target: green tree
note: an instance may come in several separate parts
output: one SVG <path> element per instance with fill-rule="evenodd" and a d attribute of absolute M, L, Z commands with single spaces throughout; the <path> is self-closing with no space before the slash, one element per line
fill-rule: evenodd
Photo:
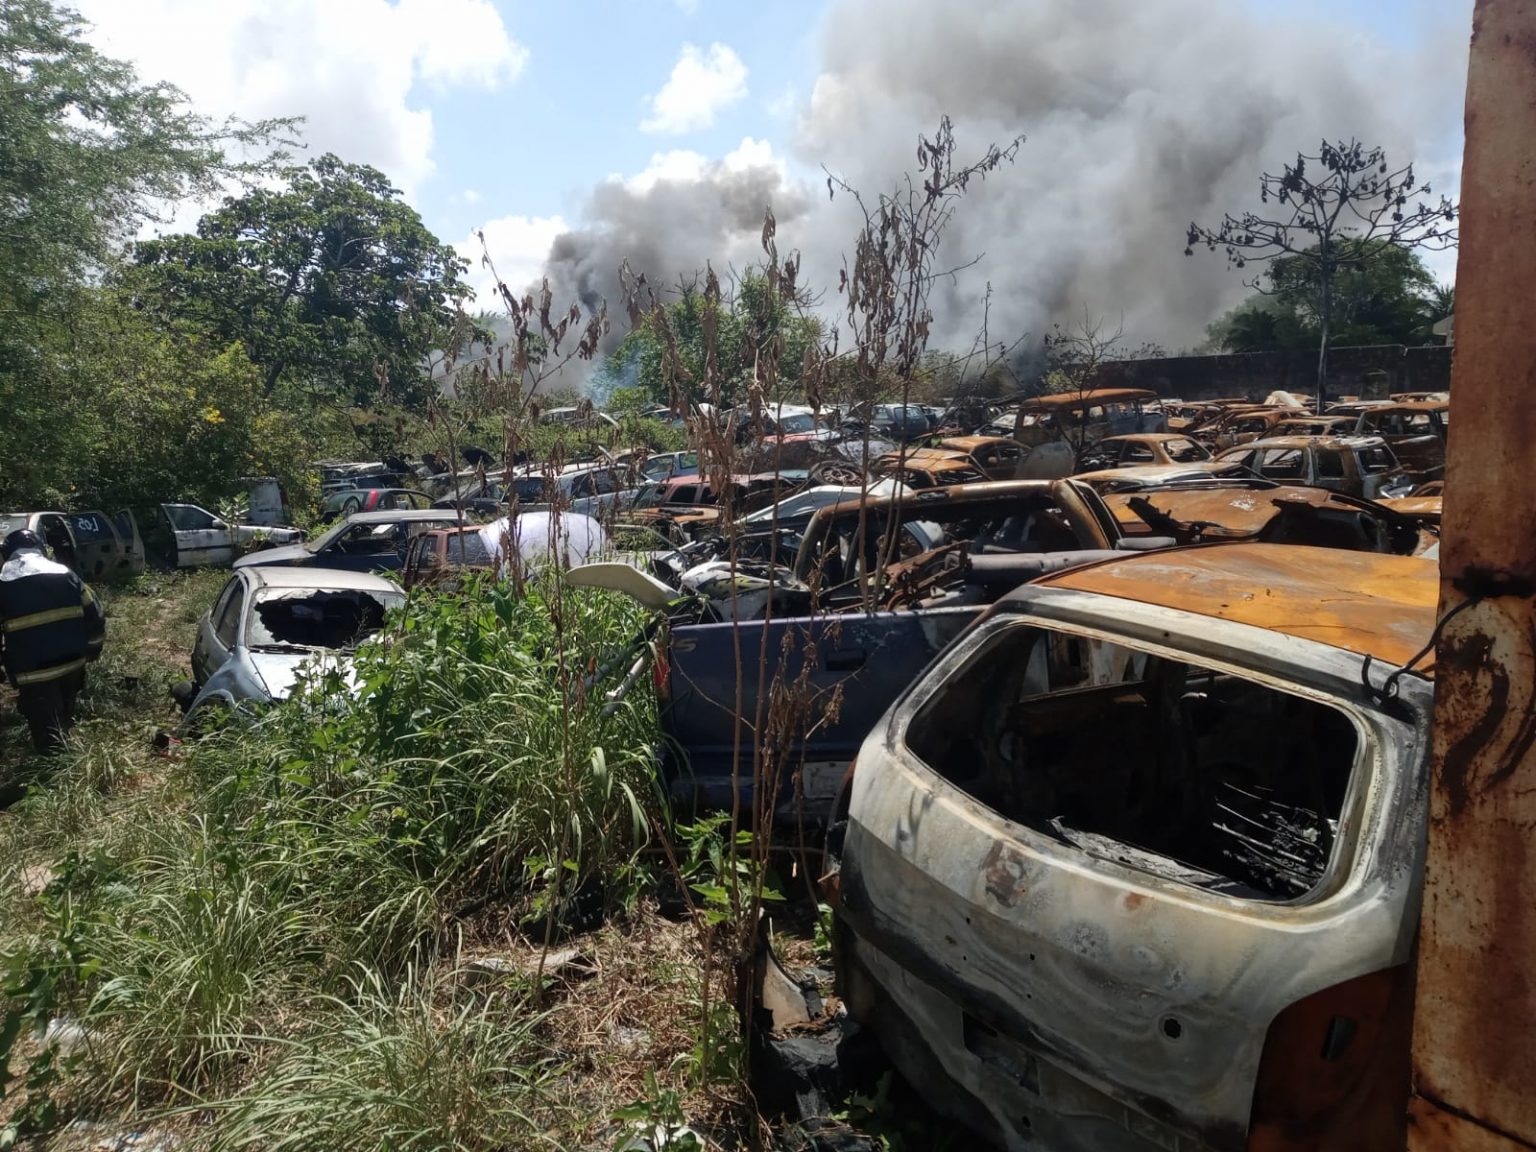
<path fill-rule="evenodd" d="M 234 143 L 264 152 L 290 123 L 212 122 L 194 113 L 182 93 L 165 84 L 141 84 L 130 66 L 97 53 L 85 41 L 78 16 L 45 0 L 3 0 L 0 4 L 0 415 L 0 489 L 9 503 L 56 504 L 67 499 L 76 463 L 91 454 L 104 414 L 91 409 L 96 384 L 78 369 L 81 333 L 101 275 L 118 257 L 126 240 L 161 208 L 187 195 L 210 194 L 226 180 L 245 180 L 265 170 L 264 163 L 231 162 L 223 150 Z"/>
<path fill-rule="evenodd" d="M 742 403 L 753 380 L 754 368 L 764 356 L 776 358 L 778 382 L 792 390 L 799 380 L 807 349 L 818 345 L 823 333 L 819 322 L 798 312 L 771 290 L 762 275 L 750 271 L 741 281 L 732 300 L 712 303 L 704 292 L 691 286 L 666 307 L 667 321 L 676 340 L 681 362 L 691 379 L 680 381 L 682 401 L 695 405 L 708 399 L 702 382 L 707 379 L 706 361 L 711 345 L 707 335 L 712 328 L 723 405 Z M 635 327 L 603 364 L 598 390 L 639 388 L 657 404 L 672 403 L 663 371 L 663 347 L 654 322 L 648 317 Z M 769 375 L 759 367 L 760 378 Z"/>
<path fill-rule="evenodd" d="M 1226 215 L 1216 227 L 1189 224 L 1185 252 L 1191 256 L 1197 244 L 1223 249 L 1231 267 L 1242 269 L 1252 262 L 1292 261 L 1298 278 L 1315 287 L 1314 304 L 1318 353 L 1317 391 L 1320 409 L 1326 397 L 1327 350 L 1334 333 L 1334 300 L 1338 279 L 1352 271 L 1364 272 L 1371 262 L 1402 248 L 1444 249 L 1457 244 L 1456 205 L 1442 194 L 1437 203 L 1429 200 L 1430 185 L 1417 181 L 1412 164 L 1393 170 L 1381 148 L 1367 148 L 1354 139 L 1344 142 L 1323 141 L 1316 156 L 1300 154 L 1277 175 L 1266 173 L 1260 177 L 1261 210 Z M 1263 292 L 1261 281 L 1249 285 Z"/>
<path fill-rule="evenodd" d="M 1429 326 L 1442 317 L 1446 290 L 1440 288 L 1416 251 L 1383 241 L 1350 237 L 1335 242 L 1342 249 L 1331 287 L 1330 314 L 1330 343 L 1347 345 L 1412 344 L 1426 341 Z M 1210 330 L 1211 343 L 1229 352 L 1316 348 L 1322 337 L 1323 286 L 1319 281 L 1319 263 L 1307 253 L 1273 259 L 1260 281 L 1260 291 L 1220 319 Z"/>
<path fill-rule="evenodd" d="M 284 169 L 285 187 L 256 189 L 228 200 L 200 221 L 195 235 L 178 235 L 138 244 L 133 286 L 146 305 L 162 315 L 199 324 L 225 343 L 241 342 L 261 370 L 268 395 L 288 384 L 367 406 L 385 396 L 415 408 L 430 391 L 429 355 L 452 333 L 456 314 L 471 292 L 461 277 L 469 264 L 434 236 L 380 171 L 326 154 L 307 166 Z"/>
<path fill-rule="evenodd" d="M 190 194 L 212 192 L 224 179 L 249 177 L 265 169 L 262 164 L 230 163 L 223 150 L 230 144 L 264 145 L 291 122 L 273 121 L 252 126 L 231 120 L 217 125 L 194 113 L 182 93 L 167 84 L 142 85 L 129 65 L 100 55 L 83 40 L 79 17 L 45 0 L 7 0 L 0 4 L 0 322 L 10 327 L 58 298 L 116 255 L 123 241 L 161 206 Z"/>

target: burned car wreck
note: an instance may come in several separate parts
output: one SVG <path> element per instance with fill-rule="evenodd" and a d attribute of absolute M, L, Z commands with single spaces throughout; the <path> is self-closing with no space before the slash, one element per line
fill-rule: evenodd
<path fill-rule="evenodd" d="M 201 622 L 191 656 L 192 679 L 172 691 L 185 713 L 180 732 L 193 735 L 223 714 L 285 699 L 304 675 L 326 670 L 346 671 L 352 650 L 382 629 L 388 611 L 404 603 L 405 595 L 391 580 L 378 576 L 333 569 L 255 568 L 237 569 Z"/>
<path fill-rule="evenodd" d="M 1411 1001 L 1411 955 L 1422 881 L 1431 687 L 1423 669 L 1396 671 L 1420 653 L 1433 629 L 1438 588 L 1435 567 L 1413 557 L 1234 543 L 1122 558 L 1052 576 L 1007 595 L 900 699 L 860 749 L 846 805 L 836 937 L 840 990 L 853 1018 L 874 1029 L 899 1067 L 933 1104 L 1001 1147 L 1072 1152 L 1402 1147 Z"/>
<path fill-rule="evenodd" d="M 737 801 L 760 827 L 777 820 L 783 827 L 823 825 L 853 754 L 893 700 L 993 601 L 1033 577 L 1125 553 L 1173 545 L 1172 539 L 1126 538 L 1096 493 L 1067 481 L 1012 481 L 929 489 L 876 499 L 850 499 L 817 510 L 802 529 L 767 539 L 757 560 L 709 558 L 679 575 L 673 568 L 647 574 L 658 589 L 652 606 L 671 615 L 658 641 L 656 680 L 662 696 L 662 772 L 673 804 L 680 810 L 730 810 Z M 623 565 L 597 565 L 568 573 L 572 582 L 633 591 Z M 754 740 L 753 731 L 772 731 L 771 740 Z"/>

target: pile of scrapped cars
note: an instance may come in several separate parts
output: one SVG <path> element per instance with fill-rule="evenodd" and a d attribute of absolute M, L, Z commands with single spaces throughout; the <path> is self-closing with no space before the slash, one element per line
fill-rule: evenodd
<path fill-rule="evenodd" d="M 489 458 L 335 466 L 327 481 L 338 522 L 308 540 L 276 540 L 243 556 L 199 629 L 183 735 L 230 711 L 282 697 L 315 668 L 348 677 L 351 655 L 412 585 L 446 589 L 499 559 L 480 517 L 571 515 L 599 526 L 569 580 L 634 596 L 653 621 L 590 677 L 615 701 L 643 682 L 660 694 L 659 780 L 679 814 L 728 810 L 780 844 L 814 854 L 835 919 L 836 983 L 849 1022 L 869 1032 L 929 1104 L 997 1147 L 1064 1152 L 1402 1147 L 1414 936 L 1422 872 L 1433 668 L 1423 663 L 1438 600 L 1437 543 L 1449 419 L 1444 395 L 1343 402 L 1318 413 L 1296 396 L 1181 404 L 1140 389 L 1108 388 L 995 403 L 872 404 L 842 412 L 790 405 L 710 416 L 727 451 L 603 456 L 561 468 Z M 71 545 L 77 565 L 132 567 L 136 525 L 102 514 L 28 513 L 27 525 Z M 240 528 L 166 508 L 177 557 L 237 548 Z M 545 416 L 591 423 L 598 415 L 575 409 Z M 223 530 L 225 546 L 186 534 Z"/>
<path fill-rule="evenodd" d="M 1438 602 L 1438 567 L 1420 555 L 1437 540 L 1446 420 L 1444 398 L 1412 398 L 1314 417 L 1300 404 L 1238 420 L 1206 408 L 1174 432 L 1154 398 L 1124 393 L 1021 406 L 1013 415 L 1014 479 L 991 479 L 973 453 L 987 440 L 903 442 L 845 486 L 811 485 L 742 516 L 731 498 L 686 542 L 571 571 L 573 582 L 628 591 L 665 621 L 646 635 L 663 704 L 660 773 L 679 810 L 733 810 L 786 843 L 825 845 L 823 891 L 835 905 L 837 988 L 851 1020 L 869 1030 L 927 1102 L 997 1147 L 1114 1150 L 1402 1146 L 1414 934 L 1422 869 L 1432 668 L 1422 662 Z M 1442 451 L 1401 460 L 1386 437 L 1431 429 Z"/>

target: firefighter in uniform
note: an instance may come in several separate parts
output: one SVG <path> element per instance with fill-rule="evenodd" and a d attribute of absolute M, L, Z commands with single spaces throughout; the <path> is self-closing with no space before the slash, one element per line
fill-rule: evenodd
<path fill-rule="evenodd" d="M 34 746 L 39 752 L 57 751 L 73 722 L 75 700 L 84 685 L 86 664 L 100 656 L 105 630 L 104 615 L 92 592 L 72 570 L 48 558 L 43 541 L 33 532 L 22 528 L 7 535 L 0 545 L 0 660 L 18 695 L 18 706 L 27 721 Z"/>

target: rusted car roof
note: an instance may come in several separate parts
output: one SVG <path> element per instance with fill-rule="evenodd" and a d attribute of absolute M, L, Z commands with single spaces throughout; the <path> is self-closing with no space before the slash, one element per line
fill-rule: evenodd
<path fill-rule="evenodd" d="M 1037 397 L 1025 401 L 1018 406 L 1021 413 L 1034 412 L 1050 412 L 1078 407 L 1090 407 L 1105 404 L 1155 400 L 1159 394 L 1148 389 L 1106 388 L 1086 391 L 1054 394 Z"/>
<path fill-rule="evenodd" d="M 969 453 L 979 448 L 994 444 L 1013 446 L 1018 442 L 1006 437 L 979 435 L 970 435 L 966 436 L 946 437 L 940 441 L 939 450 L 950 450 Z"/>
<path fill-rule="evenodd" d="M 1189 479 L 1200 473 L 1208 474 L 1214 479 L 1253 475 L 1246 468 L 1227 462 L 1205 459 L 1184 463 L 1131 465 L 1076 474 L 1071 479 L 1088 484 L 1098 490 L 1105 488 L 1112 490 L 1114 486 L 1143 487 Z"/>
<path fill-rule="evenodd" d="M 1442 516 L 1442 496 L 1413 496 L 1381 499 L 1377 502 L 1400 514 L 1416 520 L 1432 523 L 1440 523 Z"/>
<path fill-rule="evenodd" d="M 1165 443 L 1171 441 L 1192 441 L 1192 437 L 1180 432 L 1148 432 L 1144 433 L 1130 433 L 1107 436 L 1098 441 L 1099 444 L 1130 441 L 1148 443 Z"/>
<path fill-rule="evenodd" d="M 1418 412 L 1447 411 L 1449 407 L 1449 400 L 1421 399 L 1398 401 L 1384 405 L 1379 405 L 1368 410 L 1373 415 L 1391 412 Z"/>
<path fill-rule="evenodd" d="M 894 453 L 887 454 L 871 462 L 871 471 L 877 474 L 895 470 L 899 466 L 903 469 L 933 474 L 950 471 L 975 470 L 975 463 L 967 453 L 953 450 L 937 449 L 914 449 L 899 456 Z"/>
<path fill-rule="evenodd" d="M 1222 457 L 1257 448 L 1291 448 L 1302 449 L 1313 446 L 1336 450 L 1347 448 L 1362 448 L 1384 444 L 1383 438 L 1376 435 L 1351 435 L 1347 436 L 1280 436 L 1263 438 L 1222 450 Z"/>
<path fill-rule="evenodd" d="M 1282 634 L 1318 642 L 1397 665 L 1404 664 L 1428 644 L 1435 622 L 1439 593 L 1438 565 L 1423 559 L 1310 547 L 1253 543 L 1207 545 L 1131 555 L 1040 578 L 1035 583 L 1110 596 L 1257 626 Z M 1428 675 L 1429 669 L 1422 664 L 1415 670 Z"/>
<path fill-rule="evenodd" d="M 1202 522 L 1219 525 L 1221 533 L 1243 538 L 1260 532 L 1278 512 L 1276 501 L 1322 506 L 1336 495 L 1330 490 L 1299 486 L 1277 487 L 1230 487 L 1213 484 L 1184 488 L 1108 494 L 1102 498 L 1121 524 L 1128 527 L 1144 525 L 1136 512 L 1129 507 L 1132 499 L 1143 498 L 1168 516 L 1185 523 Z"/>
<path fill-rule="evenodd" d="M 1277 430 L 1284 429 L 1279 435 L 1326 435 L 1352 431 L 1358 417 L 1351 415 L 1325 415 L 1323 416 L 1298 416 L 1289 418 L 1277 424 Z"/>

